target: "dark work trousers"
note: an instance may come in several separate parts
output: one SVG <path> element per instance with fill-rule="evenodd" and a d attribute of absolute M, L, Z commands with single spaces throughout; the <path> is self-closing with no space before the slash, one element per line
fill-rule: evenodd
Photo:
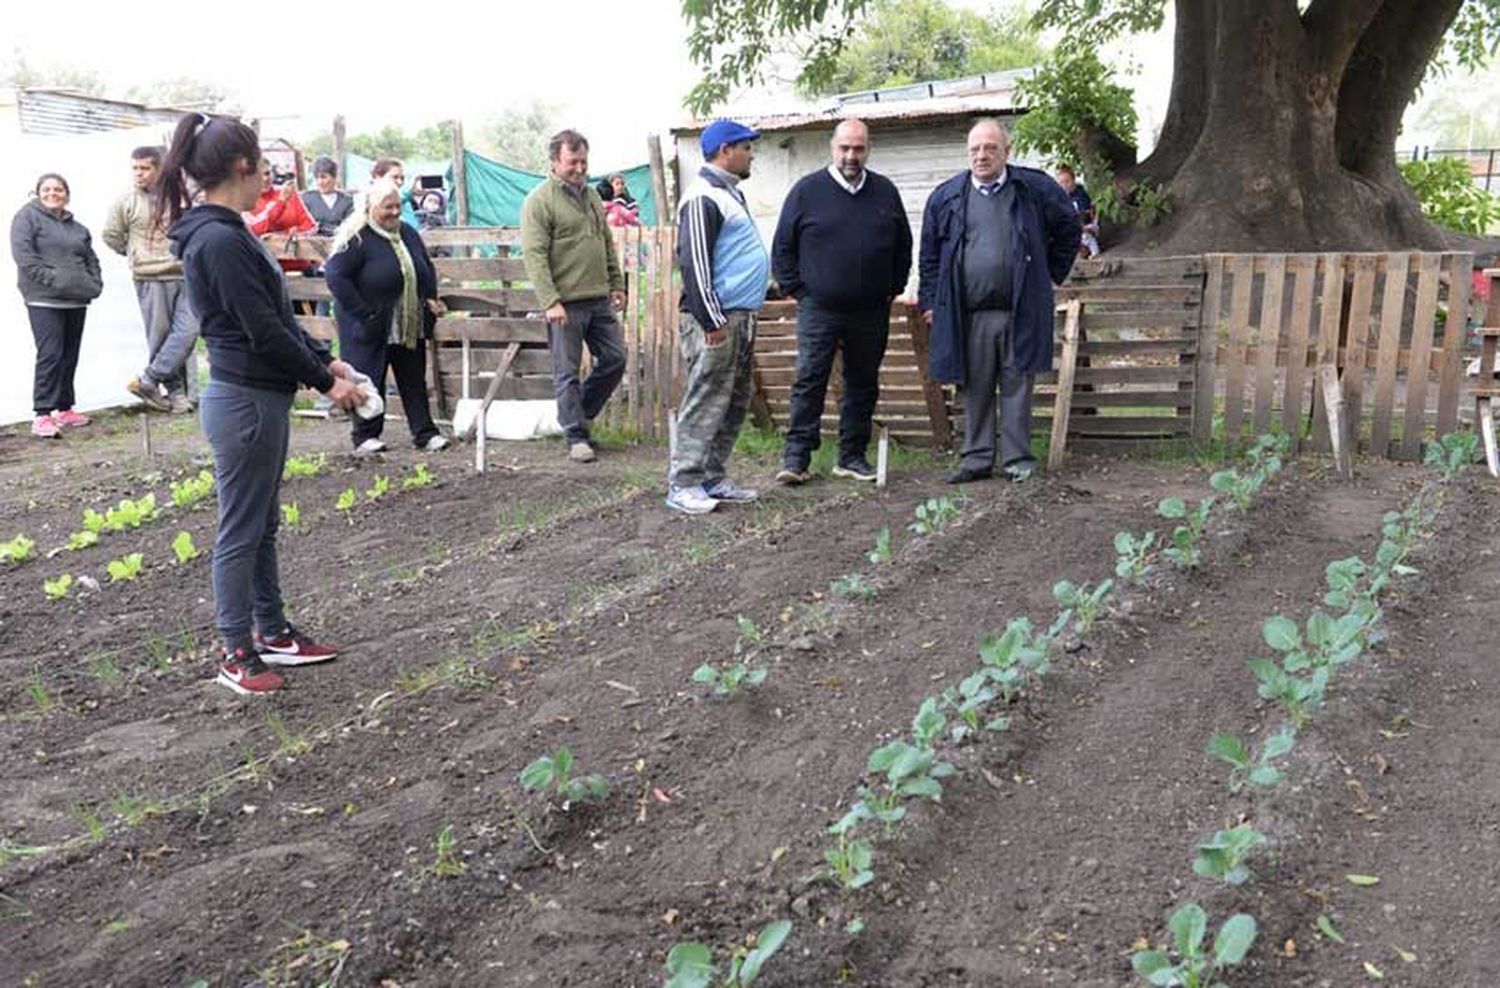
<path fill-rule="evenodd" d="M 838 461 L 841 465 L 865 455 L 871 436 L 873 414 L 879 397 L 878 374 L 886 350 L 889 332 L 890 310 L 888 302 L 864 309 L 833 308 L 806 297 L 798 302 L 796 376 L 791 390 L 789 424 L 783 454 L 785 466 L 804 471 L 820 444 L 821 422 L 834 355 L 842 349 L 843 390 L 840 402 L 839 446 Z"/>
<path fill-rule="evenodd" d="M 962 391 L 965 413 L 965 440 L 961 461 L 961 467 L 977 470 L 990 470 L 995 466 L 996 440 L 996 389 L 998 383 L 1000 396 L 1001 465 L 1007 466 L 1032 460 L 1030 436 L 1033 375 L 1017 373 L 1014 368 L 1011 311 L 982 310 L 968 314 L 966 330 L 966 368 Z"/>
<path fill-rule="evenodd" d="M 57 308 L 29 305 L 27 308 L 36 348 L 33 395 L 33 406 L 37 416 L 73 408 L 75 400 L 74 379 L 79 357 L 87 307 Z"/>
<path fill-rule="evenodd" d="M 589 441 L 589 422 L 599 414 L 624 375 L 626 358 L 621 329 L 608 297 L 565 302 L 566 320 L 562 325 L 548 324 L 548 332 L 558 419 L 570 444 Z M 594 363 L 588 378 L 580 383 L 579 378 L 583 349 L 586 344 Z"/>
<path fill-rule="evenodd" d="M 275 636 L 287 626 L 279 580 L 276 540 L 280 519 L 279 489 L 288 446 L 290 410 L 294 395 L 211 380 L 200 397 L 200 421 L 213 453 L 220 522 L 211 560 L 216 627 L 226 648 L 251 650 L 253 630 Z"/>
<path fill-rule="evenodd" d="M 388 369 L 394 378 L 414 445 L 421 447 L 439 432 L 431 416 L 426 381 L 425 341 L 419 339 L 416 349 L 384 342 L 370 343 L 346 333 L 340 333 L 340 358 L 371 379 L 383 395 Z M 381 437 L 385 419 L 384 414 L 367 419 L 351 413 L 352 442 L 356 446 L 368 439 Z"/>

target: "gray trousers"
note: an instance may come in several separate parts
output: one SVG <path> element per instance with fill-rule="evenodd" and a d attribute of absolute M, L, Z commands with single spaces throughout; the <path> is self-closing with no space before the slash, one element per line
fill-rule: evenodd
<path fill-rule="evenodd" d="M 1032 460 L 1030 436 L 1033 375 L 1017 373 L 1014 368 L 1011 311 L 982 310 L 968 314 L 965 340 L 966 372 L 961 390 L 965 411 L 965 437 L 960 466 L 976 470 L 994 469 L 996 454 L 996 389 L 998 383 L 1000 398 L 1001 465 L 1006 466 Z"/>
<path fill-rule="evenodd" d="M 585 442 L 589 440 L 589 422 L 599 414 L 624 375 L 626 358 L 620 325 L 608 297 L 563 303 L 568 317 L 562 325 L 548 325 L 548 332 L 558 419 L 570 443 Z M 588 378 L 581 382 L 579 378 L 583 349 L 587 345 L 594 364 Z"/>
<path fill-rule="evenodd" d="M 192 310 L 184 281 L 178 280 L 137 280 L 135 285 L 148 343 L 149 365 L 141 376 L 144 383 L 165 385 L 169 395 L 195 396 L 197 392 L 197 368 L 192 360 L 200 330 L 198 321 Z"/>
<path fill-rule="evenodd" d="M 214 457 L 219 521 L 212 559 L 212 579 L 217 629 L 226 648 L 251 647 L 253 630 L 277 636 L 287 624 L 280 587 L 276 540 L 280 521 L 279 491 L 289 438 L 289 419 L 293 396 L 211 380 L 200 401 L 200 420 Z"/>
<path fill-rule="evenodd" d="M 670 458 L 669 482 L 673 487 L 712 486 L 726 477 L 726 465 L 749 409 L 752 391 L 756 313 L 746 310 L 727 310 L 726 338 L 716 346 L 706 346 L 704 330 L 687 312 L 681 314 L 678 346 L 687 368 L 687 378 L 681 403 L 677 409 L 675 441 Z"/>

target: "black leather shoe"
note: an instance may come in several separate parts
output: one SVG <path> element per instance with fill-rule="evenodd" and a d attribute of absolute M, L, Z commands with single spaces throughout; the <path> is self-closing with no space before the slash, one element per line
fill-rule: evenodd
<path fill-rule="evenodd" d="M 947 483 L 955 485 L 990 479 L 994 473 L 991 468 L 978 469 L 966 467 L 961 467 L 947 478 Z"/>

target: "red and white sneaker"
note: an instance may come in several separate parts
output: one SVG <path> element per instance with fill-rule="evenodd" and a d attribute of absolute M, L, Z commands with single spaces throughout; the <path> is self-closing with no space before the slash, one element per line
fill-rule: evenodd
<path fill-rule="evenodd" d="M 92 422 L 88 416 L 70 409 L 53 412 L 52 418 L 59 427 L 69 428 L 87 426 Z"/>
<path fill-rule="evenodd" d="M 267 666 L 253 650 L 248 655 L 245 649 L 237 648 L 233 652 L 225 651 L 219 667 L 217 682 L 242 695 L 265 695 L 279 690 L 284 684 L 283 678 Z"/>
<path fill-rule="evenodd" d="M 288 624 L 280 636 L 266 638 L 258 632 L 255 636 L 255 649 L 266 664 L 280 666 L 297 666 L 315 664 L 332 660 L 340 653 L 337 647 L 316 643 L 309 637 Z"/>

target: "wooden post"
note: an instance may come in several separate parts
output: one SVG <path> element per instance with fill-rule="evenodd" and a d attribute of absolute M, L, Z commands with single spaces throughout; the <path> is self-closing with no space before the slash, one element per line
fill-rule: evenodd
<path fill-rule="evenodd" d="M 1322 407 L 1326 415 L 1328 437 L 1338 474 L 1345 479 L 1352 479 L 1353 474 L 1352 459 L 1352 439 L 1345 412 L 1345 400 L 1337 366 L 1332 362 L 1322 362 L 1318 368 L 1318 378 L 1323 400 Z"/>
<path fill-rule="evenodd" d="M 143 458 L 149 460 L 153 457 L 153 450 L 150 425 L 150 410 L 143 407 L 140 413 L 141 438 Z"/>
<path fill-rule="evenodd" d="M 332 156 L 339 170 L 340 188 L 349 188 L 349 183 L 347 171 L 347 135 L 345 118 L 341 114 L 334 116 L 332 130 L 333 151 Z"/>
<path fill-rule="evenodd" d="M 878 428 L 878 436 L 876 474 L 876 488 L 886 488 L 888 478 L 889 440 L 889 428 L 882 423 Z"/>
<path fill-rule="evenodd" d="M 909 303 L 906 307 L 906 323 L 911 338 L 923 397 L 927 407 L 934 448 L 940 450 L 949 450 L 952 445 L 952 429 L 947 410 L 946 397 L 941 386 L 932 380 L 929 373 L 929 347 L 930 329 L 916 306 Z"/>
<path fill-rule="evenodd" d="M 467 227 L 470 223 L 464 141 L 462 121 L 455 118 L 450 123 L 452 146 L 457 225 Z"/>
<path fill-rule="evenodd" d="M 668 202 L 664 163 L 660 141 L 658 135 L 652 134 L 647 136 L 649 164 L 657 214 L 657 226 L 671 226 L 675 224 L 675 210 L 672 203 Z"/>
<path fill-rule="evenodd" d="M 1062 306 L 1066 314 L 1061 359 L 1059 367 L 1052 423 L 1052 429 L 1047 467 L 1049 471 L 1060 468 L 1063 464 L 1079 345 L 1080 302 L 1076 298 Z"/>
<path fill-rule="evenodd" d="M 1217 335 L 1222 304 L 1222 292 L 1225 257 L 1221 254 L 1210 254 L 1205 257 L 1206 281 L 1200 315 L 1194 366 L 1194 392 L 1192 414 L 1192 435 L 1194 444 L 1204 447 L 1211 443 L 1215 410 L 1216 358 Z"/>

